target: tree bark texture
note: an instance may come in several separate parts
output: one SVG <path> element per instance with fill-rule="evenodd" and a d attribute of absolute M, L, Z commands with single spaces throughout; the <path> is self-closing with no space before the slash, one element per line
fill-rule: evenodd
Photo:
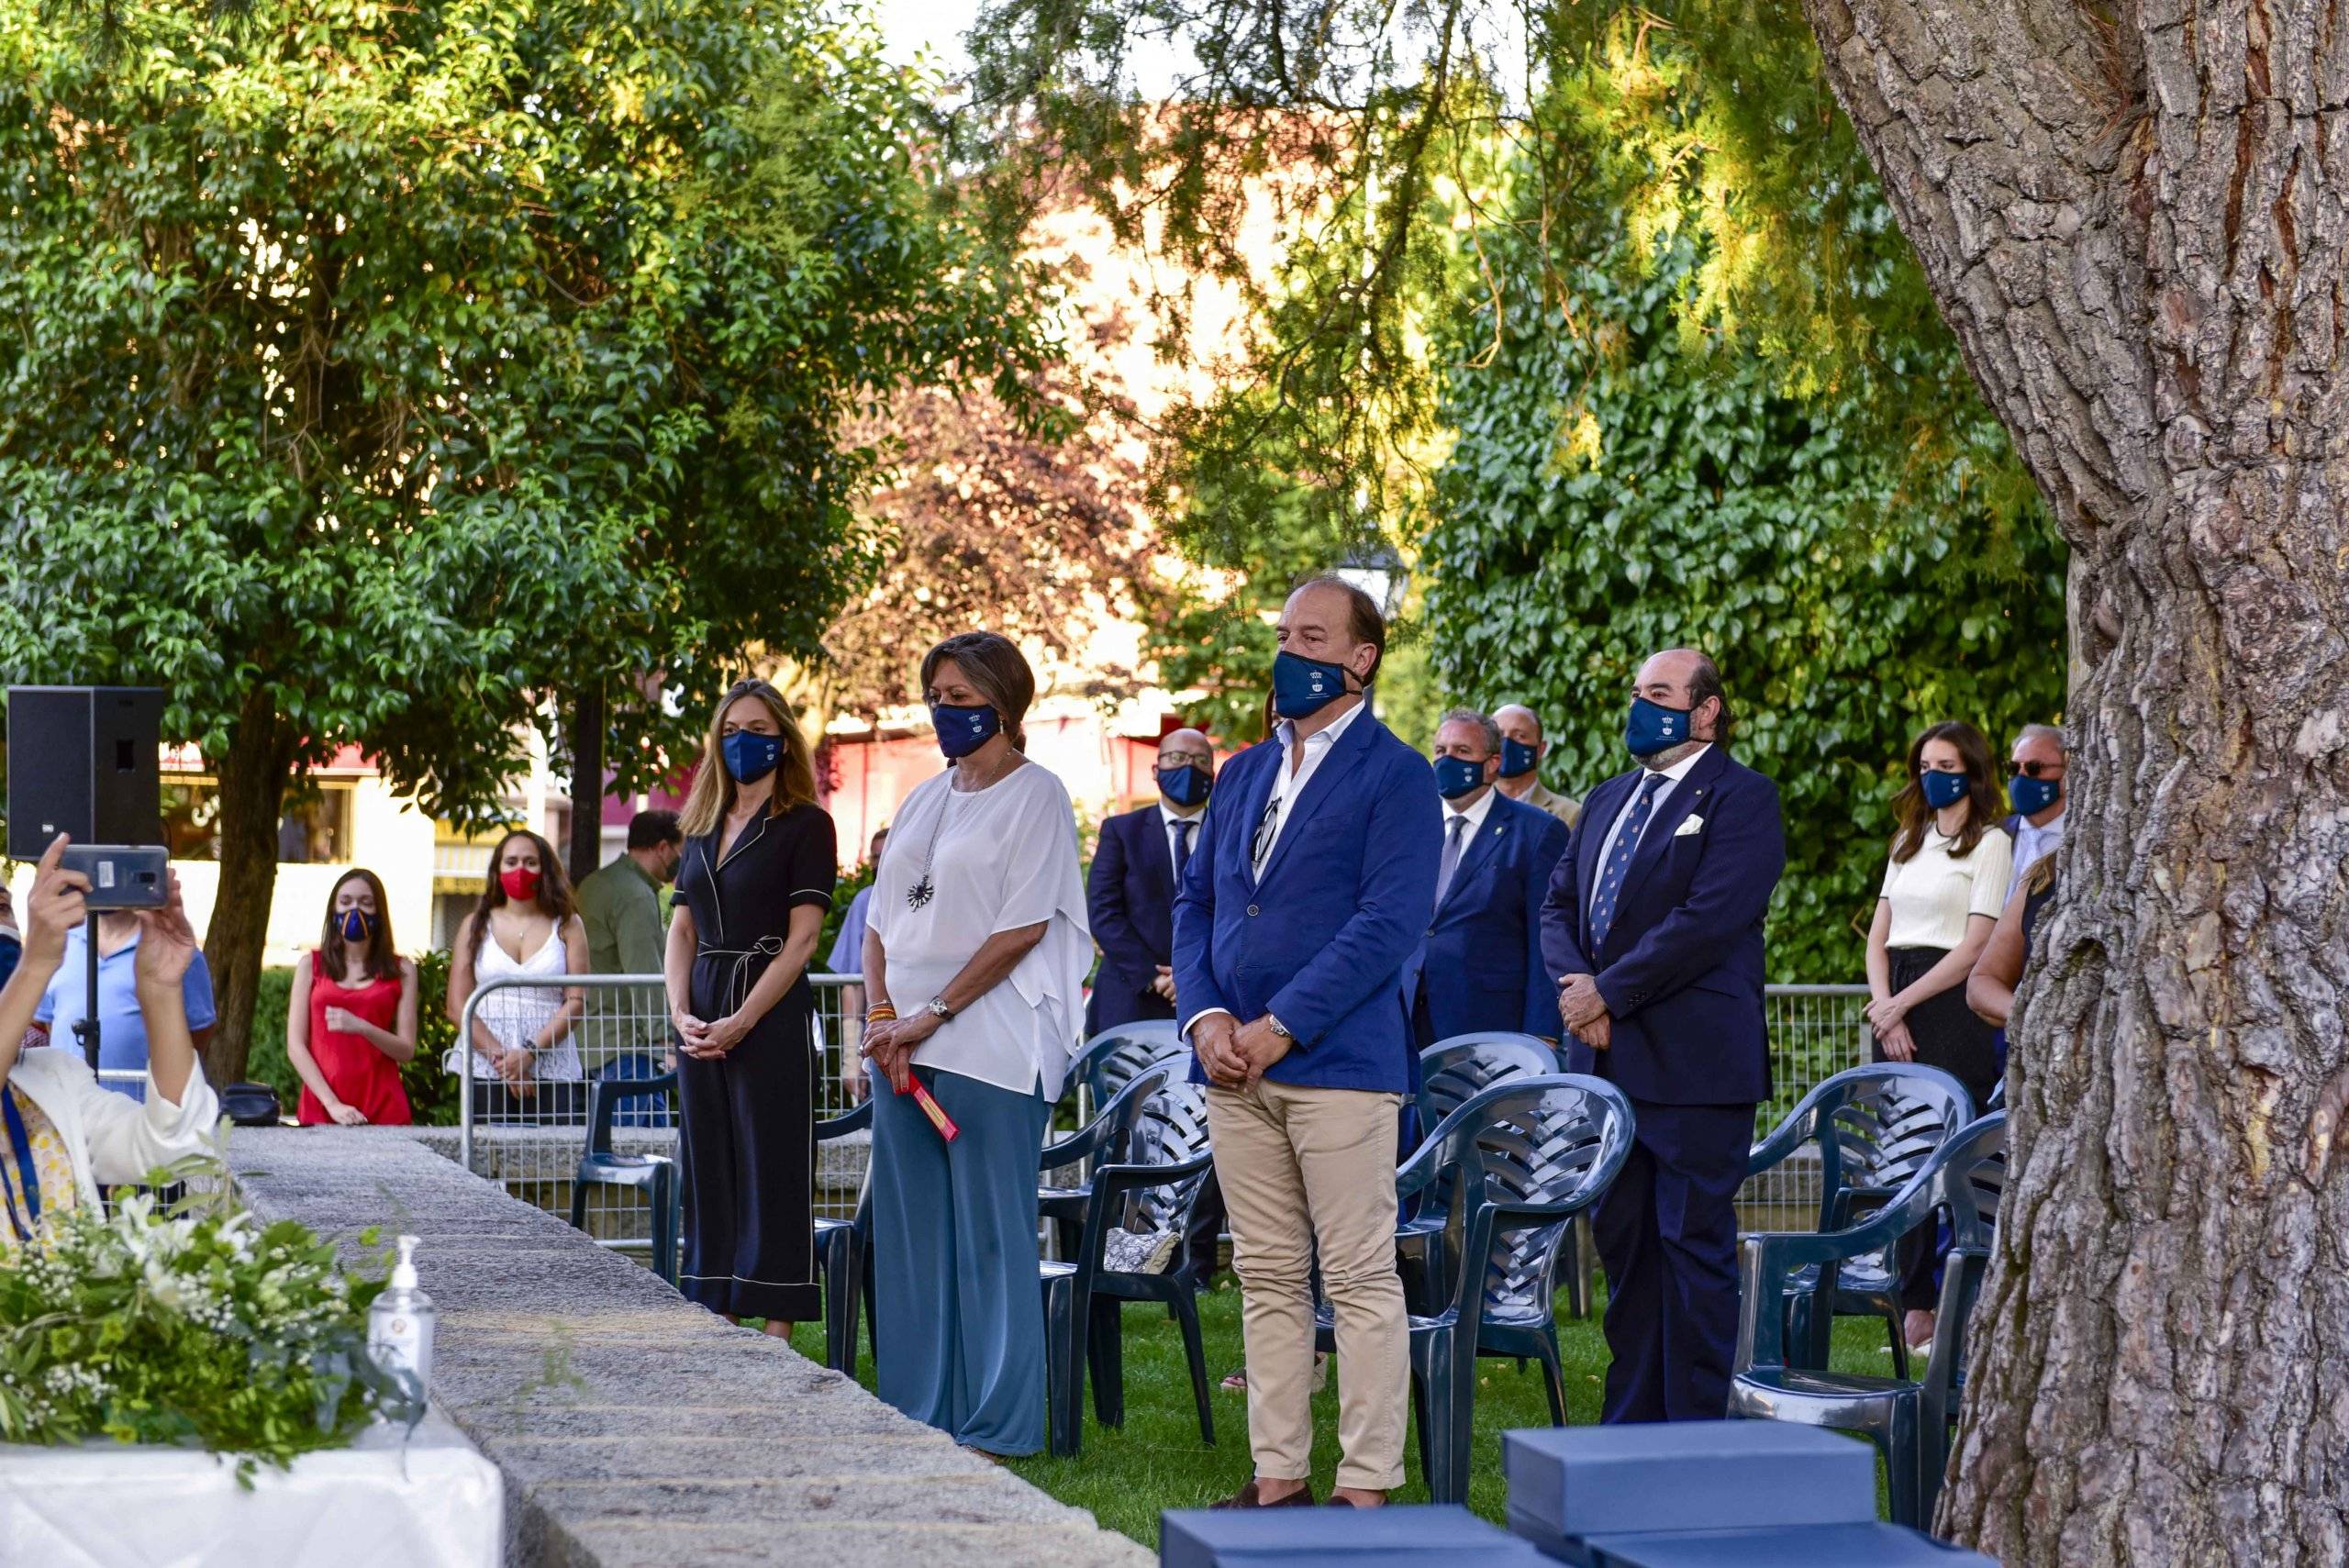
<path fill-rule="evenodd" d="M 598 683 L 589 679 L 576 691 L 569 740 L 572 761 L 571 794 L 573 802 L 566 857 L 567 870 L 573 885 L 600 867 L 602 841 L 601 831 L 605 784 L 604 750 L 607 727 L 607 710 L 604 691 Z"/>
<path fill-rule="evenodd" d="M 2349 387 L 2341 375 L 2349 220 L 2349 14 L 2314 0 L 2127 0 L 2110 12 L 2070 0 L 1805 0 L 1834 88 L 1857 128 L 1988 402 L 2011 432 L 2075 550 L 2071 800 L 2059 889 L 2012 1033 L 2012 1175 L 1974 1337 L 1974 1369 L 1940 1527 L 2014 1565 L 2349 1561 L 2349 1156 L 2343 1008 L 2349 1004 L 2349 701 L 2343 571 L 2349 561 Z"/>
<path fill-rule="evenodd" d="M 218 762 L 217 828 L 220 872 L 217 894 L 203 945 L 215 986 L 219 1025 L 205 1052 L 204 1072 L 215 1086 L 240 1080 L 245 1074 L 278 860 L 280 816 L 290 778 L 295 741 L 263 688 L 257 688 L 246 697 L 231 742 Z"/>

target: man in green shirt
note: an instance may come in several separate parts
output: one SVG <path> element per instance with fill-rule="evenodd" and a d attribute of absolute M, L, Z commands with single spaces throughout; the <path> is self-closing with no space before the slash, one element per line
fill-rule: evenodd
<path fill-rule="evenodd" d="M 630 821 L 625 852 L 581 881 L 576 890 L 577 906 L 586 930 L 591 974 L 659 974 L 664 967 L 665 934 L 660 888 L 674 880 L 682 856 L 683 836 L 676 813 L 662 809 L 638 812 Z M 668 1033 L 665 1005 L 660 986 L 587 989 L 585 1039 L 600 1062 L 624 1051 L 665 1051 Z"/>

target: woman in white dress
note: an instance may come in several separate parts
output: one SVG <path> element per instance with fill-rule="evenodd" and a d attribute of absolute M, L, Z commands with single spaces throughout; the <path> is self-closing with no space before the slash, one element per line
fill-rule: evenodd
<path fill-rule="evenodd" d="M 481 901 L 461 925 L 452 949 L 447 1000 L 447 1016 L 462 1029 L 464 1006 L 482 984 L 507 975 L 557 976 L 586 973 L 589 953 L 584 924 L 577 916 L 569 883 L 548 841 L 534 832 L 518 828 L 507 834 L 493 851 Z M 584 1008 L 584 990 L 574 986 L 531 985 L 496 989 L 484 996 L 475 1015 L 472 1040 L 452 1046 L 443 1062 L 451 1072 L 462 1072 L 462 1051 L 473 1051 L 473 1117 L 477 1121 L 577 1122 L 585 1115 L 584 1073 L 573 1030 Z"/>
<path fill-rule="evenodd" d="M 925 657 L 921 679 L 948 771 L 918 786 L 898 810 L 875 878 L 863 962 L 870 1003 L 864 1046 L 875 1086 L 871 1186 L 878 1393 L 907 1415 L 945 1430 L 964 1445 L 997 1456 L 1034 1453 L 1045 1446 L 1045 1329 L 1037 1272 L 1038 1152 L 1076 1039 L 1091 950 L 1073 809 L 1060 780 L 1022 755 L 1021 720 L 1034 695 L 1034 677 L 1015 645 L 996 633 L 974 632 L 949 639 Z M 950 1141 L 915 1099 L 918 1084 L 955 1126 Z"/>

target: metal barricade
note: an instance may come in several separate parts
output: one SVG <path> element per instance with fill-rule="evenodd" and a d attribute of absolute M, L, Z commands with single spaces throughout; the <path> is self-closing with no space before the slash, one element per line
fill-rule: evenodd
<path fill-rule="evenodd" d="M 643 1080 L 673 1071 L 674 1062 L 664 979 L 652 974 L 504 975 L 482 982 L 462 1007 L 458 1032 L 460 1088 L 458 1158 L 467 1169 L 502 1184 L 510 1195 L 568 1218 L 578 1202 L 585 1233 L 607 1247 L 649 1252 L 651 1218 L 646 1198 L 639 1190 L 595 1184 L 582 1196 L 573 1191 L 578 1163 L 586 1149 L 590 1096 L 596 1082 Z M 824 1119 L 851 1108 L 841 1063 L 854 1060 L 862 1027 L 862 1007 L 846 1006 L 858 976 L 809 975 L 817 995 L 815 1114 Z M 505 1082 L 474 1043 L 476 1024 L 530 1037 L 573 988 L 583 992 L 584 1009 L 564 1043 L 540 1055 L 526 1087 Z M 610 1146 L 614 1152 L 677 1156 L 678 1128 L 674 1095 L 640 1095 L 621 1099 L 613 1118 Z M 869 1151 L 869 1135 L 858 1133 L 818 1146 L 815 1214 L 845 1218 L 853 1214 Z"/>

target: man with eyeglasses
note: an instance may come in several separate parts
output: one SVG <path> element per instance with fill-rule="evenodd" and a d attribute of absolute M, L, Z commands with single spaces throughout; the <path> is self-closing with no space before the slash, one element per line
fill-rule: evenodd
<path fill-rule="evenodd" d="M 1152 805 L 1104 820 L 1088 877 L 1087 900 L 1092 933 L 1103 955 L 1087 1007 L 1087 1036 L 1141 1019 L 1174 1018 L 1174 989 L 1172 973 L 1172 929 L 1174 895 L 1193 849 L 1216 774 L 1212 743 L 1198 729 L 1185 728 L 1169 732 L 1159 742 L 1154 774 L 1161 798 Z"/>
<path fill-rule="evenodd" d="M 2016 813 L 2003 823 L 2013 839 L 2012 870 L 2006 892 L 2009 901 L 2034 862 L 2055 850 L 2062 841 L 2066 804 L 2063 787 L 2067 767 L 2064 731 L 2048 724 L 2032 723 L 2022 727 L 2012 747 L 2009 794 Z"/>

